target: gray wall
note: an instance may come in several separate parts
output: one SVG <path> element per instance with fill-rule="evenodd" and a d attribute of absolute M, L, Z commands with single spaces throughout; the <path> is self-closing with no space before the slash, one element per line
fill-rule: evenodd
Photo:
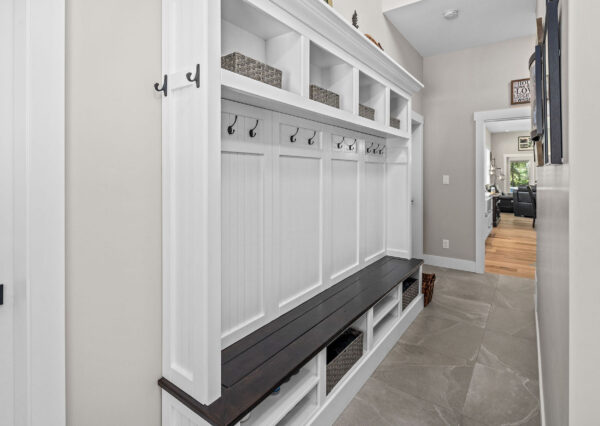
<path fill-rule="evenodd" d="M 67 0 L 66 119 L 67 132 L 66 155 L 66 221 L 67 417 L 69 426 L 105 426 L 109 425 L 152 426 L 160 424 L 160 394 L 156 381 L 161 375 L 161 100 L 153 94 L 152 85 L 161 76 L 161 0 Z"/>
<path fill-rule="evenodd" d="M 423 111 L 425 116 L 424 145 L 424 254 L 475 261 L 475 133 L 474 112 L 510 107 L 510 81 L 529 76 L 528 60 L 534 48 L 536 39 L 532 36 L 480 47 L 424 58 L 424 76 Z M 443 174 L 450 174 L 450 185 L 442 185 Z M 450 249 L 442 249 L 442 239 L 450 239 Z"/>
<path fill-rule="evenodd" d="M 505 156 L 510 154 L 522 156 L 523 155 L 527 155 L 533 163 L 533 151 L 518 151 L 518 136 L 529 136 L 529 131 L 518 131 L 516 132 L 507 132 L 493 133 L 491 136 L 491 149 L 493 158 L 495 158 L 495 164 L 497 168 L 500 167 L 506 178 L 502 185 L 501 191 L 509 192 L 510 188 L 510 177 L 504 160 Z M 533 184 L 535 177 L 535 168 L 532 169 L 533 176 L 529 176 Z"/>
<path fill-rule="evenodd" d="M 422 83 L 423 79 L 423 58 L 383 14 L 382 9 L 383 0 L 333 0 L 333 7 L 345 18 L 350 22 L 355 9 L 357 11 L 359 28 L 361 32 L 369 34 L 379 42 L 387 53 Z M 422 92 L 418 92 L 413 98 L 412 108 L 417 112 L 422 113 Z"/>

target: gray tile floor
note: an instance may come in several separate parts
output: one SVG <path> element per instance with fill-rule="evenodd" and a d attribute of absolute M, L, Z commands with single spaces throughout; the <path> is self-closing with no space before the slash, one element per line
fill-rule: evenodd
<path fill-rule="evenodd" d="M 336 422 L 337 426 L 361 425 L 461 425 L 466 426 L 525 425 L 540 426 L 537 354 L 534 308 L 534 281 L 508 276 L 489 274 L 480 275 L 441 268 L 425 267 L 425 272 L 435 272 L 437 277 L 433 301 L 416 319 Z"/>

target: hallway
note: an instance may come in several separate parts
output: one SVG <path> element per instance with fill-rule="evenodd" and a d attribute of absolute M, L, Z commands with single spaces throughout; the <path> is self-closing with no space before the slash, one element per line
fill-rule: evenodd
<path fill-rule="evenodd" d="M 513 213 L 502 213 L 500 222 L 498 227 L 494 227 L 486 241 L 485 273 L 490 273 L 514 276 L 531 279 L 535 279 L 536 257 L 536 231 L 532 226 L 533 219 L 529 218 L 515 216 Z"/>
<path fill-rule="evenodd" d="M 423 271 L 436 273 L 437 278 L 433 301 L 416 319 L 336 422 L 336 426 L 365 425 L 445 425 L 488 426 L 506 424 L 536 426 L 540 425 L 536 332 L 534 314 L 534 282 L 531 280 L 487 273 L 483 275 L 426 266 Z"/>

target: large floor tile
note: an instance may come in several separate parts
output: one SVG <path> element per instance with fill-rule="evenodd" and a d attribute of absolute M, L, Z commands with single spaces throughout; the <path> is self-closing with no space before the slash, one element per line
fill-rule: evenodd
<path fill-rule="evenodd" d="M 493 299 L 496 286 L 500 276 L 493 274 L 480 274 L 443 268 L 429 266 L 425 265 L 423 271 L 429 273 L 436 273 L 436 279 L 434 294 L 438 289 L 441 292 L 468 299 L 490 303 Z"/>
<path fill-rule="evenodd" d="M 419 315 L 400 339 L 402 342 L 416 345 L 420 345 L 449 356 L 466 359 L 471 365 L 475 362 L 479 349 L 483 339 L 484 329 L 462 321 L 453 320 L 426 315 Z"/>
<path fill-rule="evenodd" d="M 488 367 L 481 364 L 476 364 L 464 407 L 463 414 L 467 417 L 490 426 L 501 425 L 516 425 L 539 426 L 539 401 L 537 392 L 538 386 L 537 382 L 509 371 Z"/>
<path fill-rule="evenodd" d="M 463 321 L 482 328 L 486 326 L 491 305 L 484 302 L 471 300 L 460 297 L 441 293 L 437 293 L 432 301 L 420 315 L 427 316 L 433 316 L 458 321 Z"/>
<path fill-rule="evenodd" d="M 533 295 L 535 290 L 535 281 L 531 279 L 522 278 L 511 276 L 503 275 L 499 275 L 498 278 L 497 288 L 504 290 L 514 291 L 518 292 L 527 293 Z"/>
<path fill-rule="evenodd" d="M 535 309 L 533 293 L 525 289 L 515 291 L 513 290 L 501 288 L 497 288 L 496 291 L 494 300 L 492 304 L 494 306 L 510 309 L 526 311 L 532 311 Z"/>
<path fill-rule="evenodd" d="M 367 382 L 334 424 L 338 426 L 353 426 L 388 425 L 411 426 L 456 425 L 460 423 L 459 415 L 448 409 L 417 398 L 405 392 L 390 387 L 375 378 L 371 378 Z"/>
<path fill-rule="evenodd" d="M 434 404 L 448 408 L 460 413 L 464 404 L 473 369 L 464 359 L 451 357 L 420 346 L 401 343 L 396 345 L 372 376 L 391 387 L 428 401 Z"/>
<path fill-rule="evenodd" d="M 524 311 L 504 308 L 499 306 L 495 306 L 490 310 L 486 328 L 490 330 L 507 334 L 517 337 L 532 339 L 536 340 L 536 334 L 535 315 L 533 310 L 528 310 Z"/>
<path fill-rule="evenodd" d="M 490 367 L 509 370 L 528 378 L 538 381 L 537 344 L 536 340 L 520 338 L 506 334 L 493 332 L 488 330 L 485 334 L 478 357 L 477 362 Z"/>

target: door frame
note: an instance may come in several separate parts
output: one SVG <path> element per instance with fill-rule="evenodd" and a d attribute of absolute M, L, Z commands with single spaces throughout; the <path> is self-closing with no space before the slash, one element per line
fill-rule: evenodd
<path fill-rule="evenodd" d="M 418 155 L 419 153 L 421 171 L 420 178 L 420 208 L 421 216 L 419 224 L 421 237 L 420 252 L 414 251 L 414 239 L 411 235 L 411 249 L 412 257 L 423 258 L 424 254 L 424 220 L 423 213 L 424 215 L 423 178 L 424 164 L 423 160 L 424 124 L 424 117 L 416 112 L 412 111 L 411 132 L 411 154 L 415 154 L 415 145 L 412 136 L 414 132 L 412 128 L 414 126 L 420 127 L 420 131 L 418 147 Z M 411 184 L 411 208 L 413 205 L 414 196 L 412 192 L 413 188 L 413 184 Z M 414 155 L 411 155 L 411 168 L 415 166 Z M 415 225 L 414 216 L 411 210 L 412 224 L 413 228 Z M 411 179 L 415 179 L 414 178 L 411 171 Z"/>
<path fill-rule="evenodd" d="M 475 186 L 476 190 L 475 199 L 475 220 L 476 224 L 475 243 L 475 272 L 480 273 L 484 273 L 485 269 L 485 242 L 487 235 L 487 227 L 484 222 L 486 209 L 485 202 L 484 179 L 485 173 L 484 167 L 485 137 L 486 128 L 488 122 L 506 121 L 527 119 L 531 119 L 531 111 L 530 107 L 512 108 L 475 112 L 473 117 L 476 124 L 475 165 L 476 175 Z"/>
<path fill-rule="evenodd" d="M 12 309 L 8 336 L 13 350 L 7 352 L 12 366 L 14 388 L 8 392 L 12 409 L 12 424 L 19 426 L 64 425 L 66 420 L 65 329 L 65 0 L 7 0 L 0 7 L 3 25 L 0 30 L 5 59 L 0 67 L 0 85 L 4 98 L 0 107 L 0 122 L 7 124 L 1 133 L 0 148 L 3 183 L 0 196 L 5 203 L 0 218 L 8 232 L 0 251 L 5 267 L 1 271 L 0 279 L 4 286 L 4 309 Z"/>

